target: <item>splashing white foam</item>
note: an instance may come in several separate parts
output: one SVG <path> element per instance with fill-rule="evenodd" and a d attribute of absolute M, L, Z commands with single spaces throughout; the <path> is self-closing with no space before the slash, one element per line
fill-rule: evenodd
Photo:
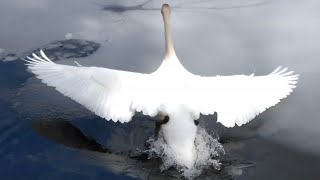
<path fill-rule="evenodd" d="M 181 172 L 181 175 L 188 179 L 192 179 L 198 176 L 206 169 L 213 168 L 219 171 L 221 164 L 218 158 L 225 154 L 223 147 L 218 141 L 218 138 L 213 137 L 214 134 L 210 135 L 205 129 L 199 126 L 197 132 L 195 140 L 195 145 L 197 157 L 194 166 L 191 168 L 187 168 L 177 163 L 176 159 L 174 154 L 164 140 L 161 130 L 157 138 L 152 137 L 147 141 L 150 145 L 150 149 L 146 151 L 148 152 L 150 158 L 156 158 L 160 157 L 163 163 L 160 168 L 162 172 L 163 171 L 167 170 L 171 167 L 175 167 L 179 171 Z"/>

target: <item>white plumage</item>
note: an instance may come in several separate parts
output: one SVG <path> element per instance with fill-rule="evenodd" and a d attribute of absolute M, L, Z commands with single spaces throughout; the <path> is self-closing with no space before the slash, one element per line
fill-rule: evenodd
<path fill-rule="evenodd" d="M 155 72 L 151 74 L 144 74 L 97 67 L 89 67 L 64 65 L 56 64 L 46 57 L 43 51 L 41 51 L 42 58 L 33 53 L 33 58 L 28 57 L 28 63 L 29 69 L 40 79 L 46 84 L 55 88 L 64 95 L 69 97 L 81 104 L 99 116 L 109 120 L 124 122 L 130 121 L 135 112 L 143 111 L 143 114 L 153 116 L 164 110 L 165 106 L 172 104 L 179 104 L 183 105 L 191 111 L 196 117 L 201 113 L 206 115 L 218 113 L 218 121 L 227 127 L 232 127 L 236 124 L 239 126 L 248 122 L 256 116 L 277 103 L 291 93 L 298 79 L 298 75 L 292 75 L 293 71 L 287 72 L 287 68 L 283 68 L 279 67 L 267 76 L 242 75 L 226 76 L 204 77 L 192 75 L 184 71 L 178 71 L 182 66 L 173 68 L 173 71 L 166 70 L 166 66 L 170 65 L 176 59 L 169 59 L 165 66 L 164 64 Z"/>
<path fill-rule="evenodd" d="M 43 83 L 56 88 L 59 92 L 81 104 L 99 116 L 108 120 L 119 121 L 123 123 L 130 121 L 136 111 L 142 111 L 144 115 L 155 116 L 160 113 L 170 116 L 169 123 L 165 124 L 162 129 L 166 140 L 169 145 L 177 155 L 177 161 L 188 167 L 192 167 L 195 157 L 193 157 L 195 132 L 197 128 L 193 124 L 193 120 L 199 118 L 200 114 L 208 115 L 217 112 L 218 116 L 218 121 L 227 127 L 240 126 L 248 122 L 256 116 L 264 111 L 268 108 L 275 105 L 291 93 L 298 79 L 298 75 L 284 68 L 279 67 L 269 74 L 264 76 L 244 75 L 226 76 L 204 77 L 194 75 L 187 71 L 181 64 L 175 54 L 172 42 L 169 19 L 170 9 L 168 5 L 163 5 L 162 12 L 165 24 L 166 50 L 166 55 L 162 64 L 155 73 L 145 74 L 122 71 L 99 67 L 91 67 L 62 65 L 52 62 L 41 49 L 40 53 L 42 58 L 33 53 L 33 57 L 28 57 L 28 67 Z M 179 116 L 181 113 L 186 115 Z"/>

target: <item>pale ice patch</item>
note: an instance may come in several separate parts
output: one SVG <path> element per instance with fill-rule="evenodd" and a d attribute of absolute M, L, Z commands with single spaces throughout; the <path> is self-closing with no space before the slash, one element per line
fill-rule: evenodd
<path fill-rule="evenodd" d="M 17 59 L 16 55 L 12 53 L 7 52 L 5 49 L 0 48 L 0 60 L 4 62 L 7 62 L 12 61 Z"/>
<path fill-rule="evenodd" d="M 69 40 L 73 38 L 73 34 L 71 33 L 67 33 L 66 35 L 65 33 L 65 37 L 68 41 Z"/>
<path fill-rule="evenodd" d="M 175 167 L 179 171 L 181 172 L 181 175 L 188 179 L 194 178 L 200 175 L 204 171 L 202 170 L 213 168 L 217 170 L 220 170 L 221 163 L 219 158 L 225 154 L 223 146 L 218 142 L 218 137 L 214 134 L 210 134 L 202 127 L 198 126 L 197 135 L 196 133 L 195 143 L 196 153 L 197 157 L 194 165 L 192 168 L 188 168 L 177 163 L 175 156 L 173 152 L 167 144 L 163 136 L 162 131 L 159 131 L 158 138 L 152 137 L 147 141 L 150 145 L 150 149 L 146 151 L 149 155 L 149 158 L 161 158 L 163 163 L 160 167 L 161 171 L 167 170 L 171 167 Z"/>
<path fill-rule="evenodd" d="M 5 52 L 5 50 L 0 48 L 0 58 L 1 60 L 4 56 Z"/>

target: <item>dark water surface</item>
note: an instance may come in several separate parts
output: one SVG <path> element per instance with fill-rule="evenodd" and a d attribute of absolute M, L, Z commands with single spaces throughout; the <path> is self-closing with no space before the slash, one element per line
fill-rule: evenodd
<path fill-rule="evenodd" d="M 0 179 L 173 179 L 182 178 L 173 168 L 165 172 L 160 172 L 161 159 L 149 159 L 142 151 L 147 149 L 146 141 L 156 133 L 156 125 L 153 119 L 138 114 L 130 123 L 125 124 L 109 122 L 94 115 L 76 103 L 43 84 L 29 73 L 20 58 L 40 48 L 45 50 L 52 59 L 64 64 L 74 64 L 74 59 L 83 65 L 92 65 L 141 72 L 151 72 L 160 64 L 163 52 L 163 44 L 161 16 L 157 9 L 163 2 L 130 2 L 124 1 L 119 4 L 103 1 L 97 3 L 70 1 L 63 3 L 50 0 L 44 0 L 36 3 L 32 1 L 0 1 L 0 48 L 6 50 L 0 52 Z M 198 179 L 316 179 L 320 179 L 320 117 L 319 113 L 320 91 L 320 52 L 319 25 L 320 14 L 317 10 L 320 4 L 316 1 L 293 2 L 292 1 L 275 1 L 252 7 L 220 10 L 205 7 L 230 6 L 222 1 L 196 3 L 192 1 L 185 3 L 173 2 L 174 10 L 173 29 L 178 55 L 184 65 L 193 73 L 206 75 L 225 74 L 249 74 L 254 70 L 258 74 L 266 74 L 278 65 L 285 65 L 301 74 L 298 86 L 293 94 L 276 106 L 263 113 L 250 123 L 239 128 L 227 129 L 216 123 L 214 116 L 200 118 L 200 126 L 213 133 L 218 133 L 227 154 L 221 159 L 222 165 L 220 172 L 208 168 Z M 73 33 L 74 40 L 61 40 L 69 32 Z M 240 1 L 245 4 L 251 1 Z"/>

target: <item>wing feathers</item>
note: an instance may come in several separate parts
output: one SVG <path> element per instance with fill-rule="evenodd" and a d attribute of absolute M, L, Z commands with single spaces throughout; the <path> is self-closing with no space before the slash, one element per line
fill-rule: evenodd
<path fill-rule="evenodd" d="M 200 87 L 206 89 L 201 93 L 205 93 L 205 100 L 201 100 L 199 107 L 206 107 L 199 110 L 201 113 L 210 114 L 217 112 L 218 116 L 218 122 L 220 122 L 227 127 L 232 127 L 236 124 L 240 126 L 248 122 L 262 112 L 280 102 L 280 100 L 288 96 L 292 92 L 299 77 L 300 76 L 292 71 L 287 72 L 288 68 L 279 66 L 267 76 L 248 76 L 244 75 L 228 76 L 221 76 L 205 78 Z M 207 107 L 211 107 L 209 111 Z"/>
<path fill-rule="evenodd" d="M 44 83 L 55 88 L 58 91 L 64 95 L 69 97 L 84 106 L 95 114 L 108 120 L 112 119 L 114 121 L 126 122 L 130 121 L 135 111 L 135 107 L 131 107 L 136 98 L 140 96 L 138 93 L 143 93 L 147 95 L 142 89 L 141 84 L 148 78 L 143 74 L 113 70 L 105 68 L 61 65 L 52 62 L 45 54 L 42 50 L 40 51 L 41 57 L 33 53 L 31 57 L 27 57 L 26 61 L 29 69 Z"/>

